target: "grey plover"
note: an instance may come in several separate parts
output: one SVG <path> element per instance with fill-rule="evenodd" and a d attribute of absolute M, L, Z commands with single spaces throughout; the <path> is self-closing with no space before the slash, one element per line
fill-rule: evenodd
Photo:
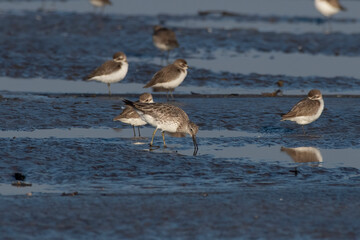
<path fill-rule="evenodd" d="M 152 35 L 154 45 L 159 49 L 162 51 L 167 51 L 167 60 L 169 57 L 170 51 L 175 48 L 178 48 L 179 46 L 175 33 L 171 30 L 167 28 L 157 25 L 154 28 L 153 37 Z"/>
<path fill-rule="evenodd" d="M 151 87 L 156 88 L 161 88 L 167 90 L 167 93 L 168 93 L 170 92 L 172 98 L 174 98 L 172 93 L 174 89 L 180 85 L 183 82 L 187 75 L 187 71 L 188 67 L 187 62 L 183 59 L 177 59 L 171 64 L 163 68 L 159 71 L 155 73 L 155 74 L 152 78 L 144 87 L 145 88 Z M 167 99 L 168 98 L 168 94 L 167 95 Z"/>
<path fill-rule="evenodd" d="M 150 144 L 150 146 L 153 146 L 153 141 L 156 132 L 159 128 L 162 132 L 164 147 L 166 147 L 164 132 L 175 133 L 183 133 L 188 134 L 192 137 L 194 146 L 194 150 L 193 155 L 195 156 L 198 150 L 198 146 L 196 140 L 196 135 L 198 131 L 198 126 L 194 123 L 190 121 L 188 116 L 183 110 L 178 107 L 169 104 L 157 103 L 140 103 L 134 102 L 124 99 L 125 104 L 134 108 L 143 120 L 154 127 L 155 127 Z"/>
<path fill-rule="evenodd" d="M 128 64 L 126 55 L 122 52 L 118 52 L 113 55 L 113 60 L 106 61 L 106 62 L 96 69 L 89 75 L 87 76 L 87 80 L 94 80 L 102 82 L 107 83 L 107 84 L 109 91 L 109 95 L 111 95 L 110 84 L 118 82 L 124 79 L 128 71 Z"/>
<path fill-rule="evenodd" d="M 281 121 L 287 120 L 296 122 L 298 124 L 302 125 L 302 127 L 305 134 L 305 132 L 303 126 L 304 125 L 308 124 L 318 119 L 322 113 L 324 108 L 324 103 L 322 95 L 320 91 L 316 89 L 312 89 L 314 90 L 309 91 L 307 98 L 304 99 L 300 101 L 287 113 L 283 115 Z"/>
<path fill-rule="evenodd" d="M 124 123 L 129 124 L 133 126 L 134 137 L 136 137 L 135 126 L 139 127 L 138 128 L 138 134 L 140 138 L 140 126 L 143 126 L 147 124 L 144 120 L 142 120 L 138 113 L 134 110 L 134 108 L 130 106 L 126 106 L 126 107 L 120 115 L 116 116 L 113 120 L 116 121 L 120 121 Z M 140 94 L 139 101 L 141 103 L 153 103 L 153 98 L 151 94 L 149 93 L 145 93 L 141 95 Z"/>

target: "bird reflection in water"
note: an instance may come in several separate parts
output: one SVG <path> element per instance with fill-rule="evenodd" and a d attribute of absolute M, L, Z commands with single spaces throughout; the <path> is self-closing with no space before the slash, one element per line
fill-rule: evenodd
<path fill-rule="evenodd" d="M 320 150 L 316 148 L 312 147 L 305 147 L 289 148 L 281 147 L 281 151 L 286 153 L 292 158 L 294 162 L 299 163 L 315 163 L 310 166 L 320 166 L 323 161 L 323 159 Z"/>

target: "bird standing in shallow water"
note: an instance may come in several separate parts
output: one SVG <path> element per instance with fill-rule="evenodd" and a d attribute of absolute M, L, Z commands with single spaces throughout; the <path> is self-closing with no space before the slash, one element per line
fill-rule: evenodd
<path fill-rule="evenodd" d="M 327 20 L 329 28 L 329 32 L 330 30 L 331 32 L 330 19 L 332 16 L 340 11 L 346 11 L 346 8 L 341 5 L 338 0 L 316 0 L 314 1 L 316 9 L 324 16 L 328 18 Z"/>
<path fill-rule="evenodd" d="M 129 124 L 133 126 L 134 137 L 136 137 L 135 126 L 139 127 L 138 128 L 138 134 L 140 138 L 140 130 L 139 126 L 142 126 L 148 124 L 143 120 L 142 120 L 138 113 L 134 110 L 134 108 L 130 106 L 126 106 L 126 107 L 120 115 L 116 116 L 113 120 L 116 121 L 120 121 L 124 123 Z M 148 93 L 143 93 L 145 94 L 140 95 L 139 100 L 140 103 L 153 103 L 153 99 L 152 95 Z"/>
<path fill-rule="evenodd" d="M 299 102 L 287 113 L 283 115 L 281 121 L 287 120 L 296 122 L 298 124 L 302 125 L 303 130 L 305 135 L 305 132 L 303 126 L 304 125 L 308 124 L 318 119 L 321 115 L 323 111 L 324 107 L 324 103 L 321 92 L 316 89 L 314 89 L 310 91 L 309 90 L 308 97 L 304 99 Z"/>
<path fill-rule="evenodd" d="M 155 134 L 158 129 L 162 130 L 162 135 L 163 139 L 164 147 L 166 147 L 164 132 L 175 133 L 188 133 L 192 137 L 194 146 L 194 150 L 193 155 L 195 156 L 198 150 L 198 146 L 196 140 L 196 135 L 198 131 L 198 126 L 194 123 L 190 121 L 188 115 L 181 109 L 175 106 L 169 104 L 157 103 L 140 103 L 134 102 L 124 99 L 124 103 L 129 106 L 133 107 L 144 121 L 151 125 L 155 127 L 150 144 L 152 147 Z"/>
<path fill-rule="evenodd" d="M 126 55 L 122 52 L 118 52 L 113 55 L 113 60 L 106 61 L 106 62 L 96 69 L 89 75 L 87 76 L 87 80 L 94 80 L 102 82 L 107 83 L 108 88 L 109 92 L 109 95 L 111 95 L 110 84 L 118 82 L 124 79 L 128 71 L 128 64 Z"/>
<path fill-rule="evenodd" d="M 173 100 L 174 98 L 172 92 L 177 87 L 183 82 L 187 75 L 187 71 L 188 67 L 187 62 L 183 59 L 177 59 L 171 64 L 163 68 L 159 71 L 155 73 L 151 80 L 143 87 L 145 88 L 152 87 L 155 89 L 157 88 L 164 89 L 168 92 L 167 95 L 167 99 L 169 99 L 168 95 L 169 91 L 172 98 Z"/>
<path fill-rule="evenodd" d="M 157 25 L 158 26 L 154 26 L 154 30 L 152 38 L 153 38 L 153 42 L 156 47 L 162 51 L 168 51 L 167 56 L 166 58 L 168 62 L 170 52 L 172 49 L 180 47 L 179 46 L 179 44 L 176 38 L 176 37 L 175 33 L 171 30 L 167 28 Z"/>

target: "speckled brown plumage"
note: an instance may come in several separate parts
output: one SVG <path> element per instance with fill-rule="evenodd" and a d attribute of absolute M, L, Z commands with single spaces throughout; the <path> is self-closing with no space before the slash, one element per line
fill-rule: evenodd
<path fill-rule="evenodd" d="M 194 145 L 194 150 L 193 155 L 197 155 L 198 147 L 196 140 L 196 135 L 199 129 L 197 125 L 189 120 L 188 116 L 183 110 L 178 107 L 169 104 L 157 103 L 138 103 L 123 99 L 124 103 L 129 106 L 133 107 L 138 112 L 142 119 L 146 121 L 149 124 L 155 127 L 150 144 L 152 147 L 155 134 L 158 129 L 161 129 L 163 138 L 164 147 L 166 147 L 164 132 L 177 133 L 183 133 L 188 134 L 192 137 Z"/>
<path fill-rule="evenodd" d="M 126 106 L 122 113 L 114 118 L 113 120 L 116 121 L 118 121 L 124 118 L 140 118 L 139 114 L 131 107 L 130 106 Z"/>
<path fill-rule="evenodd" d="M 160 103 L 143 103 L 134 102 L 133 107 L 139 110 L 144 113 L 144 114 L 149 115 L 161 122 L 169 121 L 177 123 L 179 123 L 177 132 L 180 132 L 184 130 L 184 125 L 188 123 L 190 121 L 188 115 L 180 108 L 173 105 Z"/>

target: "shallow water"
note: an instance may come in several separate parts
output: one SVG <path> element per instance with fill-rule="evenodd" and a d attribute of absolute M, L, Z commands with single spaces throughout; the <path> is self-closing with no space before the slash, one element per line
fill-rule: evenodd
<path fill-rule="evenodd" d="M 218 1 L 184 1 L 177 3 L 161 0 L 147 1 L 147 9 L 139 7 L 142 1 L 118 1 L 102 15 L 94 13 L 88 1 L 31 1 L 15 0 L 0 2 L 0 86 L 0 235 L 8 239 L 86 239 L 250 239 L 359 239 L 360 154 L 360 84 L 357 66 L 359 55 L 359 1 L 342 1 L 349 11 L 333 17 L 333 33 L 326 34 L 323 29 L 326 24 L 313 7 L 312 1 L 256 0 L 252 1 L 228 1 L 220 6 Z M 190 66 L 188 77 L 176 91 L 174 105 L 181 107 L 200 128 L 197 138 L 200 151 L 194 157 L 191 137 L 178 138 L 166 136 L 167 148 L 163 148 L 161 135 L 157 132 L 152 149 L 148 145 L 153 129 L 149 126 L 141 127 L 141 138 L 134 138 L 132 127 L 112 120 L 123 109 L 122 98 L 137 100 L 139 93 L 152 90 L 142 88 L 159 68 L 166 64 L 151 42 L 152 25 L 164 22 L 176 31 L 181 47 L 171 52 L 170 59 L 185 58 Z M 317 121 L 305 127 L 306 135 L 296 123 L 280 121 L 280 114 L 286 112 L 313 88 L 319 88 L 324 95 L 325 110 Z M 130 66 L 128 75 L 121 83 L 111 85 L 113 95 L 108 97 L 106 84 L 81 81 L 88 73 L 119 50 L 127 54 Z M 201 16 L 198 12 L 212 9 L 233 12 L 232 16 L 209 15 Z M 14 187 L 15 173 L 21 173 L 32 186 Z M 155 102 L 166 102 L 166 93 L 154 93 Z M 276 97 L 266 97 L 279 88 L 282 92 Z M 280 79 L 284 86 L 276 85 Z"/>

